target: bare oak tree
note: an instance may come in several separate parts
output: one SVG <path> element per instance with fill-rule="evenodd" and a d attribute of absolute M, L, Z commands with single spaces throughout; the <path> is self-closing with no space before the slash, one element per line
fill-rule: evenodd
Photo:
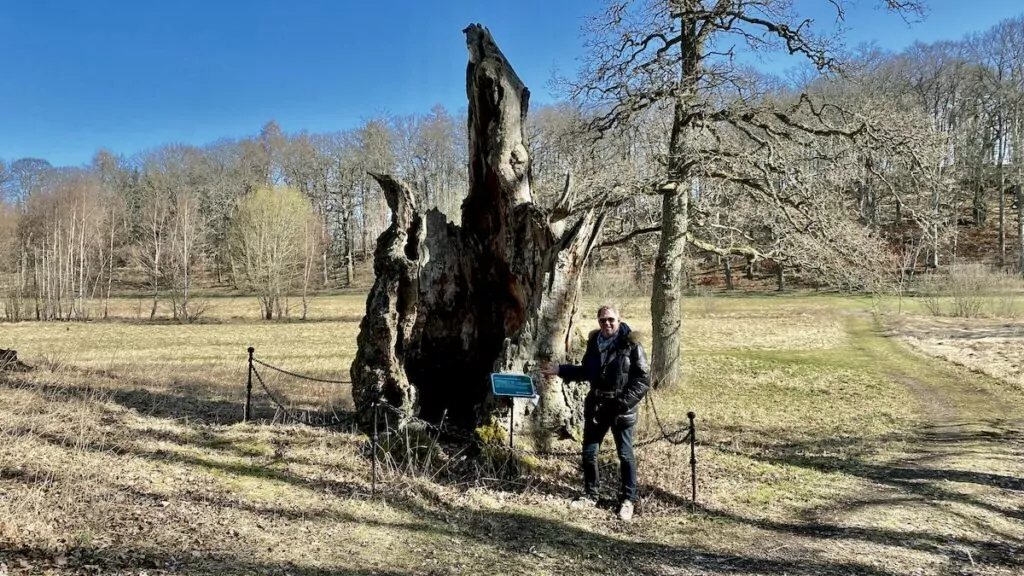
<path fill-rule="evenodd" d="M 577 80 L 570 84 L 571 95 L 592 105 L 598 119 L 594 126 L 602 133 L 626 127 L 637 117 L 656 107 L 671 110 L 671 122 L 663 162 L 664 178 L 651 187 L 661 195 L 661 229 L 651 301 L 653 324 L 652 370 L 656 384 L 669 387 L 679 381 L 682 337 L 681 284 L 685 249 L 690 235 L 689 200 L 705 178 L 728 178 L 786 214 L 797 208 L 770 184 L 779 174 L 760 169 L 754 178 L 736 173 L 727 166 L 736 160 L 730 150 L 721 148 L 717 128 L 723 125 L 742 134 L 770 159 L 771 146 L 760 146 L 763 135 L 828 132 L 828 126 L 805 126 L 793 119 L 798 109 L 774 108 L 749 68 L 737 63 L 737 44 L 756 51 L 789 53 L 810 61 L 819 70 L 838 70 L 835 26 L 817 27 L 812 20 L 799 16 L 793 0 L 613 0 L 585 26 L 589 57 Z M 887 8 L 911 12 L 920 8 L 915 1 L 885 0 Z M 811 102 L 800 98 L 796 107 L 821 121 Z M 829 0 L 839 22 L 843 19 L 845 1 Z"/>

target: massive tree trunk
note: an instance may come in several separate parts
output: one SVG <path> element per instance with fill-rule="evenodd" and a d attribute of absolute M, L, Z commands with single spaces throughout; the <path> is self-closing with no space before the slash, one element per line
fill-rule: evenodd
<path fill-rule="evenodd" d="M 437 423 L 446 413 L 448 423 L 465 430 L 507 418 L 507 408 L 490 394 L 489 373 L 502 372 L 530 374 L 539 388 L 539 402 L 516 401 L 518 428 L 549 432 L 571 432 L 579 415 L 579 396 L 553 378 L 541 382 L 540 364 L 561 359 L 574 332 L 573 321 L 582 272 L 603 219 L 590 211 L 569 221 L 572 190 L 570 179 L 559 203 L 549 213 L 532 202 L 530 161 L 524 129 L 529 93 L 484 27 L 472 24 L 465 31 L 469 53 L 467 88 L 469 103 L 469 192 L 462 206 L 461 224 L 451 224 L 436 207 L 423 215 L 416 210 L 414 190 L 396 179 L 376 174 L 392 213 L 391 225 L 380 237 L 375 255 L 376 276 L 360 331 L 357 355 L 351 369 L 354 401 L 365 422 L 370 418 L 374 401 L 385 400 L 402 419 L 414 416 Z"/>

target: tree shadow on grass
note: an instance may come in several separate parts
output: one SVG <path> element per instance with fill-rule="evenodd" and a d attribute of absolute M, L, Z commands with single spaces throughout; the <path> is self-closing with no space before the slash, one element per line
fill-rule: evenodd
<path fill-rule="evenodd" d="M 409 572 L 371 566 L 353 566 L 321 568 L 301 565 L 292 562 L 266 563 L 255 561 L 242 556 L 213 553 L 192 554 L 192 550 L 179 550 L 169 551 L 130 547 L 113 546 L 101 549 L 85 548 L 75 549 L 62 556 L 61 563 L 57 563 L 51 550 L 30 547 L 0 548 L 0 562 L 10 567 L 12 573 L 67 575 L 73 574 L 134 575 L 143 573 L 155 576 L 182 574 L 201 576 L 257 575 L 278 576 L 364 576 L 372 574 L 378 576 L 412 576 L 423 572 Z M 18 567 L 28 566 L 21 573 Z"/>
<path fill-rule="evenodd" d="M 945 458 L 976 455 L 990 457 L 1002 454 L 1012 458 L 1024 458 L 1024 434 L 1014 423 L 1001 419 L 962 421 L 925 426 L 913 434 L 867 438 L 845 437 L 822 440 L 788 441 L 771 432 L 748 429 L 743 431 L 746 435 L 767 440 L 749 443 L 752 449 L 738 450 L 727 442 L 714 442 L 704 444 L 720 451 L 778 465 L 792 465 L 824 472 L 837 472 L 849 474 L 884 484 L 905 488 L 912 493 L 923 493 L 932 488 L 920 481 L 932 480 L 974 484 L 986 487 L 1024 492 L 1024 478 L 1005 474 L 937 467 L 932 466 L 931 461 Z M 893 440 L 901 440 L 912 446 L 917 454 L 890 464 L 868 463 L 867 458 L 876 448 Z"/>
<path fill-rule="evenodd" d="M 976 442 L 996 442 L 1014 446 L 1013 450 L 1020 456 L 1024 456 L 1024 429 L 1020 429 L 1023 422 L 1015 422 L 1002 418 L 991 418 L 977 421 L 964 420 L 947 422 L 942 424 L 924 426 L 917 435 L 920 440 L 932 443 L 961 444 Z"/>
<path fill-rule="evenodd" d="M 718 519 L 772 533 L 823 540 L 861 542 L 895 547 L 934 554 L 957 560 L 968 558 L 974 562 L 1009 568 L 1024 568 L 1024 556 L 1015 553 L 1020 543 L 980 538 L 952 538 L 947 535 L 918 530 L 901 530 L 838 525 L 816 519 L 800 522 L 781 521 L 765 518 L 754 518 L 706 507 L 698 502 L 697 513 L 702 516 Z M 852 510 L 862 506 L 873 506 L 883 503 L 888 505 L 920 502 L 919 498 L 911 496 L 859 502 L 849 501 L 844 503 L 843 510 Z M 651 496 L 662 501 L 673 503 L 678 506 L 689 505 L 689 502 L 677 496 L 654 490 Z"/>
<path fill-rule="evenodd" d="M 111 385 L 41 384 L 26 380 L 21 376 L 0 375 L 0 388 L 31 388 L 53 398 L 69 397 L 83 400 L 100 398 L 108 400 L 147 416 L 161 419 L 186 421 L 199 424 L 228 425 L 243 422 L 244 396 L 237 400 L 228 400 L 216 394 L 216 390 L 223 390 L 223 383 L 210 380 L 193 378 L 175 381 L 172 385 L 163 382 L 136 377 L 127 380 L 115 373 L 105 370 L 82 368 L 72 368 L 77 373 L 102 378 Z M 275 402 L 254 384 L 249 417 L 252 422 L 271 422 L 282 417 Z M 311 421 L 329 421 L 335 414 L 324 412 L 306 411 Z M 245 384 L 240 382 L 239 389 L 244 390 Z"/>
<path fill-rule="evenodd" d="M 575 572 L 665 574 L 696 570 L 716 574 L 777 573 L 802 574 L 838 573 L 868 576 L 888 576 L 897 573 L 867 564 L 825 561 L 814 556 L 792 557 L 766 557 L 756 554 L 730 554 L 698 547 L 677 546 L 631 539 L 629 528 L 608 535 L 555 519 L 506 509 L 471 509 L 446 500 L 428 488 L 411 489 L 407 485 L 400 490 L 383 487 L 387 505 L 407 513 L 414 521 L 386 521 L 373 515 L 361 516 L 335 509 L 297 510 L 270 504 L 252 504 L 233 498 L 217 501 L 205 493 L 182 493 L 170 497 L 176 499 L 192 499 L 197 503 L 243 510 L 255 515 L 292 520 L 320 519 L 430 535 L 442 538 L 470 540 L 526 560 L 521 573 L 530 573 L 529 563 L 543 557 L 547 570 L 553 562 L 568 570 L 570 561 Z M 115 549 L 89 552 L 95 556 L 89 561 L 122 570 L 126 568 L 154 568 L 170 573 L 211 574 L 257 573 L 264 574 L 348 574 L 367 573 L 344 565 L 330 570 L 288 563 L 264 564 L 228 555 L 203 553 L 193 557 L 189 551 L 145 551 L 141 558 L 118 554 Z M 953 554 L 940 535 L 833 526 L 825 523 L 792 523 L 747 518 L 702 508 L 699 514 L 772 533 L 811 538 L 853 540 L 904 547 L 925 552 Z M 123 454 L 253 478 L 278 481 L 341 499 L 353 498 L 366 486 L 357 482 L 336 482 L 306 479 L 287 469 L 254 464 L 226 463 L 178 452 L 126 450 L 120 447 Z M 1014 567 L 1022 565 L 998 543 L 980 541 L 958 541 L 978 558 L 993 564 Z M 648 497 L 669 501 L 681 507 L 690 505 L 686 498 L 652 489 Z M 116 447 L 99 443 L 79 442 L 75 447 L 109 455 Z M 134 490 L 133 499 L 163 499 L 169 497 Z M 64 446 L 69 439 L 51 435 L 41 439 Z M 222 441 L 212 437 L 201 441 L 223 447 Z M 408 572 L 412 574 L 430 573 L 425 570 Z"/>
<path fill-rule="evenodd" d="M 905 458 L 890 464 L 872 463 L 854 455 L 839 456 L 830 442 L 783 443 L 762 451 L 735 451 L 731 447 L 722 445 L 714 446 L 720 451 L 740 455 L 771 464 L 796 466 L 823 472 L 838 472 L 855 476 L 924 496 L 958 500 L 973 504 L 980 504 L 962 495 L 945 490 L 923 481 L 943 481 L 974 484 L 979 486 L 1014 491 L 1024 491 L 1024 478 L 1003 474 L 982 471 L 935 467 L 929 463 L 933 460 L 970 454 L 970 451 L 961 451 L 959 444 L 977 444 L 967 441 L 962 435 L 948 451 L 934 445 L 945 440 L 930 440 L 926 429 L 923 442 L 933 444 L 930 448 L 926 446 L 918 455 Z M 996 450 L 1006 450 L 1007 445 L 998 439 L 1017 435 L 1011 430 L 1004 433 L 984 433 L 975 437 L 989 443 Z"/>
<path fill-rule="evenodd" d="M 446 502 L 391 495 L 388 504 L 421 520 L 414 522 L 383 522 L 375 519 L 353 518 L 349 520 L 393 530 L 427 531 L 447 538 L 472 540 L 484 546 L 496 548 L 521 559 L 520 573 L 534 573 L 542 562 L 547 570 L 605 574 L 676 574 L 680 571 L 721 574 L 817 574 L 836 573 L 867 576 L 888 576 L 896 573 L 864 564 L 833 562 L 812 558 L 767 558 L 752 554 L 731 554 L 699 547 L 678 546 L 629 538 L 631 530 L 625 528 L 605 534 L 555 519 L 509 510 L 467 510 Z M 450 520 L 457 514 L 458 521 Z"/>
<path fill-rule="evenodd" d="M 521 571 L 531 573 L 529 562 L 540 562 L 550 571 L 552 562 L 572 572 L 662 574 L 697 571 L 720 574 L 771 573 L 809 574 L 838 573 L 871 576 L 886 576 L 897 573 L 876 565 L 826 560 L 813 553 L 780 555 L 772 553 L 729 553 L 700 547 L 678 546 L 630 538 L 635 532 L 627 527 L 607 534 L 574 523 L 507 509 L 472 509 L 444 499 L 428 487 L 381 487 L 388 505 L 408 513 L 415 521 L 387 521 L 331 509 L 300 511 L 272 505 L 254 505 L 235 498 L 212 502 L 216 506 L 237 508 L 253 514 L 268 515 L 293 520 L 314 517 L 472 541 L 526 560 Z M 1016 569 L 1023 565 L 1005 540 L 961 539 L 954 542 L 937 533 L 840 526 L 826 521 L 789 522 L 745 517 L 701 507 L 699 515 L 766 532 L 766 537 L 799 537 L 821 541 L 842 540 L 890 546 L 955 558 L 967 551 L 979 562 Z M 1018 511 L 1007 510 L 922 481 L 946 478 L 943 470 L 923 470 L 908 462 L 898 466 L 881 466 L 858 458 L 827 456 L 837 448 L 828 442 L 779 443 L 757 453 L 741 455 L 770 463 L 855 475 L 889 486 L 920 501 L 939 500 L 981 506 L 1014 519 L 1021 519 Z M 340 499 L 365 497 L 366 481 L 328 481 L 303 477 L 280 463 L 222 462 L 176 451 L 143 450 L 134 445 L 118 446 L 52 434 L 41 438 L 48 442 L 108 454 L 124 454 L 246 477 L 281 482 Z M 245 573 L 352 574 L 368 572 L 346 566 L 325 570 L 310 565 L 264 564 L 229 555 L 205 554 L 193 558 L 188 551 L 152 551 L 145 561 L 170 573 L 221 574 Z M 254 456 L 249 450 L 208 430 L 196 437 L 168 435 L 163 430 L 141 430 L 140 435 L 152 434 L 154 439 L 220 450 L 239 456 Z M 528 490 L 565 497 L 578 492 L 579 474 L 575 455 L 565 457 L 573 462 L 563 474 L 541 479 Z M 958 480 L 1019 492 L 1019 480 L 1005 475 L 952 470 Z M 644 498 L 687 509 L 690 499 L 650 486 Z M 1016 437 L 1014 430 L 988 431 L 978 437 L 987 442 Z M 136 565 L 115 554 L 104 564 L 119 569 Z M 151 405 L 160 398 L 121 396 L 127 402 Z M 601 468 L 606 481 L 615 486 L 613 461 Z M 186 493 L 175 496 L 210 503 L 208 494 Z M 19 475 L 14 481 L 32 482 L 31 474 Z M 859 503 L 847 500 L 839 506 L 854 509 Z M 429 573 L 426 569 L 409 574 Z M 847 447 L 856 444 L 847 438 Z"/>
<path fill-rule="evenodd" d="M 528 566 L 535 556 L 572 562 L 574 571 L 583 570 L 589 573 L 675 574 L 680 570 L 698 570 L 702 573 L 824 574 L 831 573 L 871 576 L 897 574 L 875 566 L 846 562 L 831 562 L 811 557 L 779 558 L 717 552 L 698 547 L 686 547 L 628 539 L 629 529 L 623 529 L 621 536 L 603 534 L 555 520 L 508 510 L 468 510 L 444 500 L 431 493 L 405 490 L 383 494 L 389 506 L 406 512 L 417 520 L 411 521 L 388 521 L 336 511 L 304 511 L 267 506 L 252 506 L 236 502 L 230 504 L 255 514 L 297 520 L 318 518 L 340 524 L 345 523 L 438 536 L 444 539 L 471 540 L 525 559 Z M 836 526 L 826 523 L 795 523 L 747 518 L 698 506 L 698 515 L 750 527 L 769 533 L 822 540 L 865 542 L 930 553 L 950 558 L 962 558 L 967 551 L 976 562 L 1010 568 L 1024 567 L 1024 560 L 1013 554 L 1013 547 L 1003 542 L 974 539 L 951 540 L 945 536 L 932 533 Z M 655 490 L 650 497 L 675 499 L 678 506 L 689 505 L 689 501 L 674 495 L 658 494 Z M 209 502 L 208 497 L 196 495 L 197 501 Z M 533 571 L 524 567 L 522 573 Z"/>
<path fill-rule="evenodd" d="M 889 463 L 868 460 L 878 439 L 849 439 L 778 442 L 740 452 L 726 443 L 708 444 L 719 451 L 777 466 L 792 466 L 830 474 L 837 473 L 867 480 L 879 487 L 873 498 L 838 501 L 828 508 L 829 513 L 850 513 L 860 509 L 905 505 L 929 507 L 942 513 L 976 523 L 978 517 L 953 509 L 950 504 L 964 505 L 1017 522 L 1024 521 L 1024 509 L 1001 506 L 975 495 L 958 491 L 943 483 L 972 485 L 990 493 L 995 491 L 1009 498 L 1024 490 L 1024 478 L 1006 474 L 953 468 L 941 463 L 940 459 L 976 456 L 991 458 L 993 454 L 1007 453 L 1019 457 L 1021 432 L 1005 421 L 992 419 L 974 422 L 959 422 L 925 427 L 905 439 L 912 454 Z M 745 518 L 719 511 L 705 510 L 707 514 L 761 529 L 799 536 L 829 539 L 849 539 L 944 555 L 952 561 L 968 561 L 1017 569 L 1024 568 L 1024 555 L 1017 553 L 1022 541 L 992 528 L 968 538 L 956 537 L 917 530 L 896 530 L 845 526 L 817 519 L 815 511 L 808 511 L 806 522 L 783 522 L 758 518 Z"/>
<path fill-rule="evenodd" d="M 573 558 L 583 567 L 589 563 L 591 571 L 600 572 L 612 558 L 627 559 L 619 561 L 615 568 L 626 572 L 656 573 L 681 569 L 687 566 L 710 570 L 716 573 L 744 573 L 750 571 L 769 573 L 814 574 L 836 571 L 845 574 L 881 575 L 891 573 L 875 567 L 849 563 L 834 563 L 805 559 L 795 560 L 767 559 L 762 557 L 711 553 L 701 548 L 693 549 L 653 543 L 641 543 L 625 538 L 610 537 L 554 520 L 539 518 L 535 515 L 504 511 L 470 512 L 445 500 L 429 489 L 406 486 L 399 492 L 383 489 L 388 505 L 409 513 L 419 520 L 412 522 L 385 522 L 333 511 L 314 513 L 324 515 L 332 521 L 365 524 L 391 529 L 433 533 L 452 538 L 469 538 L 491 546 L 496 545 L 513 554 L 529 555 L 540 545 L 541 553 L 554 557 Z M 953 543 L 945 536 L 923 532 L 912 533 L 883 529 L 851 528 L 819 522 L 797 523 L 747 518 L 698 506 L 698 514 L 768 532 L 808 538 L 831 540 L 848 540 L 899 547 L 954 558 L 970 552 L 975 560 L 998 566 L 1024 567 L 1024 560 L 1015 559 L 1010 546 L 1002 542 L 977 539 L 961 539 Z M 646 497 L 687 509 L 692 505 L 690 499 L 652 487 L 645 487 Z M 296 520 L 310 517 L 311 512 L 260 507 L 248 509 L 252 512 L 284 517 Z M 458 516 L 461 520 L 453 523 L 452 516 Z M 606 466 L 614 473 L 615 466 Z"/>
<path fill-rule="evenodd" d="M 766 558 L 755 555 L 736 554 L 629 539 L 627 530 L 610 536 L 555 519 L 506 509 L 490 510 L 473 510 L 446 500 L 427 488 L 417 489 L 405 486 L 398 490 L 385 487 L 383 495 L 389 506 L 408 513 L 415 521 L 384 521 L 372 515 L 360 516 L 336 510 L 294 510 L 271 504 L 249 504 L 233 498 L 218 503 L 207 494 L 156 495 L 134 490 L 133 499 L 190 498 L 208 505 L 231 507 L 258 515 L 295 520 L 321 517 L 337 523 L 345 522 L 394 530 L 422 533 L 447 539 L 466 539 L 531 561 L 543 557 L 546 566 L 553 562 L 567 569 L 571 561 L 574 571 L 656 574 L 696 569 L 719 574 L 756 573 L 818 574 L 834 572 L 867 576 L 889 576 L 892 572 L 868 565 L 825 561 L 812 558 Z M 226 463 L 177 452 L 135 450 L 77 439 L 76 448 L 107 454 L 117 449 L 122 454 L 253 478 L 273 480 L 342 499 L 353 497 L 366 484 L 312 480 L 288 470 L 254 464 Z M 195 558 L 187 551 L 146 553 L 140 560 L 99 550 L 95 561 L 121 569 L 128 567 L 157 568 L 173 573 L 217 574 L 242 573 L 286 573 L 289 569 L 298 574 L 359 573 L 344 566 L 327 572 L 315 567 L 288 564 L 267 565 L 231 557 L 202 554 Z M 70 439 L 55 435 L 43 435 L 42 440 L 65 447 Z M 782 530 L 783 526 L 764 526 L 768 529 Z M 521 573 L 532 572 L 526 563 Z"/>
<path fill-rule="evenodd" d="M 91 440 L 84 440 L 73 433 L 66 435 L 58 433 L 36 433 L 35 437 L 55 446 L 70 447 L 98 454 L 139 457 L 156 462 L 175 463 L 192 468 L 261 480 L 275 481 L 321 493 L 352 495 L 358 492 L 363 484 L 356 482 L 336 481 L 298 475 L 287 470 L 290 465 L 312 465 L 304 459 L 273 456 L 270 462 L 260 463 L 254 460 L 251 451 L 228 440 L 221 439 L 215 434 L 207 434 L 203 439 L 193 440 L 177 437 L 178 444 L 185 448 L 192 446 L 225 452 L 234 457 L 248 458 L 249 462 L 241 461 L 225 462 L 195 454 L 161 449 L 145 450 L 134 441 L 152 439 L 163 441 L 175 441 L 175 435 L 169 436 L 163 431 L 140 430 L 129 445 Z"/>
<path fill-rule="evenodd" d="M 490 573 L 532 574 L 541 569 L 554 572 L 596 574 L 677 574 L 682 571 L 712 574 L 789 574 L 798 575 L 841 574 L 865 576 L 895 576 L 897 572 L 866 564 L 823 560 L 812 557 L 767 558 L 756 554 L 731 554 L 699 547 L 676 546 L 630 538 L 628 528 L 612 534 L 604 534 L 558 520 L 510 510 L 470 510 L 441 500 L 401 492 L 385 494 L 387 505 L 406 513 L 416 520 L 390 520 L 335 510 L 319 511 L 300 511 L 272 506 L 257 506 L 236 502 L 230 503 L 260 517 L 308 521 L 313 518 L 340 526 L 348 524 L 381 529 L 392 535 L 419 534 L 435 542 L 473 541 L 484 548 L 498 549 L 502 553 L 484 561 Z M 139 567 L 166 565 L 168 558 L 181 563 L 168 573 L 227 574 L 240 567 L 258 574 L 268 569 L 267 565 L 239 562 L 233 557 L 164 553 L 155 557 L 150 554 Z M 270 572 L 274 569 L 309 575 L 363 573 L 343 565 L 328 570 L 290 563 L 268 567 Z M 442 565 L 440 569 L 410 569 L 409 574 L 447 574 Z M 223 571 L 210 569 L 211 561 L 226 567 Z M 209 499 L 196 495 L 195 500 L 209 503 Z"/>

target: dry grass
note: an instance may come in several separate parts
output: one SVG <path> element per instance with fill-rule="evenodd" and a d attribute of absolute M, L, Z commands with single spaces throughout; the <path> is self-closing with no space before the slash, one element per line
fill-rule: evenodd
<path fill-rule="evenodd" d="M 1024 393 L 1024 324 L 1017 322 L 1008 322 L 1004 319 L 988 319 L 942 318 L 918 316 L 901 317 L 900 332 L 908 345 L 928 355 L 944 359 L 967 368 L 1013 384 Z"/>
<path fill-rule="evenodd" d="M 981 264 L 960 264 L 949 267 L 944 274 L 927 274 L 917 282 L 918 304 L 934 316 L 949 316 L 963 318 L 995 317 L 1015 318 L 1024 311 L 1024 300 L 1019 297 L 1024 291 L 1024 281 L 1018 274 L 1002 271 L 994 271 Z"/>
<path fill-rule="evenodd" d="M 913 356 L 872 324 L 865 301 L 818 297 L 689 299 L 684 386 L 651 394 L 663 419 L 675 425 L 692 409 L 698 414 L 700 504 L 697 513 L 690 513 L 687 449 L 660 443 L 639 449 L 642 502 L 635 522 L 622 525 L 607 509 L 576 510 L 567 506 L 580 484 L 574 457 L 530 459 L 513 480 L 449 446 L 438 465 L 405 476 L 386 469 L 378 497 L 371 497 L 367 440 L 359 433 L 239 423 L 247 345 L 268 363 L 324 377 L 346 377 L 364 300 L 359 295 L 324 298 L 311 322 L 258 322 L 245 300 L 218 300 L 198 326 L 119 322 L 2 325 L 0 343 L 41 369 L 29 375 L 0 376 L 0 556 L 10 573 L 353 574 L 861 574 L 871 576 L 948 572 L 1007 575 L 1024 569 L 1021 558 L 1024 451 L 1018 422 L 1024 413 L 1018 389 L 1006 383 Z M 290 397 L 345 407 L 348 391 L 334 387 L 302 389 L 282 376 L 272 383 Z M 650 333 L 645 299 L 623 299 L 619 310 L 636 329 Z M 639 433 L 642 439 L 654 434 L 653 414 L 646 408 Z M 614 487 L 614 458 L 604 453 L 606 489 Z M 468 481 L 464 471 L 474 466 L 495 476 Z"/>
<path fill-rule="evenodd" d="M 217 409 L 195 416 L 211 422 L 232 421 L 240 415 L 237 409 L 244 397 L 247 368 L 247 347 L 254 347 L 258 358 L 272 365 L 329 380 L 348 380 L 348 370 L 355 353 L 357 330 L 366 297 L 356 295 L 325 298 L 313 307 L 323 315 L 310 322 L 259 322 L 258 309 L 250 322 L 237 321 L 253 304 L 252 299 L 224 298 L 213 308 L 204 323 L 183 325 L 163 322 L 132 323 L 120 321 L 76 323 L 46 323 L 26 322 L 4 325 L 3 338 L 4 347 L 15 348 L 25 363 L 59 370 L 67 368 L 97 376 L 93 385 L 122 389 L 128 387 L 153 392 L 153 400 L 196 397 L 206 397 L 215 409 L 218 401 L 231 406 L 228 412 Z M 350 388 L 346 385 L 307 383 L 263 368 L 262 373 L 267 384 L 289 398 L 311 400 L 317 406 L 351 407 Z M 164 412 L 158 405 L 153 410 Z"/>

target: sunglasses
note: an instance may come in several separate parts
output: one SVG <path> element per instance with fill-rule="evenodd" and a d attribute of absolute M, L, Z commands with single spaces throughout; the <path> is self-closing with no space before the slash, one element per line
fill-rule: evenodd
<path fill-rule="evenodd" d="M 615 323 L 617 319 L 612 317 L 606 317 L 604 318 L 600 318 L 599 317 L 598 322 L 602 324 L 611 324 Z"/>

